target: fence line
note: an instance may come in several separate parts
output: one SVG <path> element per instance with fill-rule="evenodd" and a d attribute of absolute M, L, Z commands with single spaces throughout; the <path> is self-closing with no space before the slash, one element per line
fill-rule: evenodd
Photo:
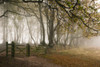
<path fill-rule="evenodd" d="M 11 46 L 10 50 L 11 48 L 11 57 L 15 57 L 16 49 L 18 50 L 27 56 L 28 58 L 30 55 L 30 45 L 28 44 L 24 47 L 26 48 L 20 48 L 21 46 L 25 46 L 23 45 L 17 45 L 13 42 L 10 44 L 7 43 L 9 42 L 6 42 L 6 56 L 8 56 L 9 50 L 8 52 L 9 48 L 9 45 L 12 45 Z M 26 50 L 26 55 L 24 52 L 24 50 Z"/>

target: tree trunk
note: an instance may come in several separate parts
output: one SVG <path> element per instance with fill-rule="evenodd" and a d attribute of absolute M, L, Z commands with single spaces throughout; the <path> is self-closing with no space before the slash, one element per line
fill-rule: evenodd
<path fill-rule="evenodd" d="M 53 27 L 54 23 L 54 9 L 51 9 L 51 14 L 50 19 L 51 17 L 49 24 L 49 46 L 52 47 L 54 46 L 53 42 L 54 34 L 54 25 Z"/>
<path fill-rule="evenodd" d="M 42 28 L 41 32 L 42 31 L 41 35 L 42 33 L 42 45 L 45 45 L 45 30 L 43 22 L 42 13 L 41 8 L 42 10 L 41 5 L 39 2 L 39 7 L 40 19 L 40 23 Z"/>

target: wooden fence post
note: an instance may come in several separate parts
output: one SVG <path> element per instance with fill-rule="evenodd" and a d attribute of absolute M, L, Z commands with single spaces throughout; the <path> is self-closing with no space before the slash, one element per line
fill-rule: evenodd
<path fill-rule="evenodd" d="M 6 57 L 8 57 L 8 42 L 6 42 Z"/>
<path fill-rule="evenodd" d="M 26 56 L 29 57 L 30 55 L 30 45 L 28 43 L 26 46 Z"/>
<path fill-rule="evenodd" d="M 14 57 L 15 55 L 15 43 L 13 41 L 11 45 L 12 46 L 11 49 L 11 57 Z"/>

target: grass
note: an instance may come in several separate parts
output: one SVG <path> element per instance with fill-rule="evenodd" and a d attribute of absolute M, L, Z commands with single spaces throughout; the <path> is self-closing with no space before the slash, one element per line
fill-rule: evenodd
<path fill-rule="evenodd" d="M 33 56 L 35 53 L 37 57 L 38 54 L 39 57 L 43 57 L 43 58 L 48 60 L 49 62 L 59 65 L 63 67 L 100 67 L 100 55 L 99 57 L 100 53 L 100 49 L 92 48 L 76 48 L 64 50 L 52 50 L 53 53 L 48 54 L 44 55 L 44 51 L 45 51 L 44 47 L 36 47 L 38 48 L 34 48 L 31 52 L 31 54 L 34 53 Z M 27 61 L 23 60 L 16 59 L 18 60 L 11 58 L 9 58 L 1 57 L 0 60 L 4 60 L 2 61 L 0 61 L 1 65 L 4 65 L 6 66 L 4 66 L 0 66 L 1 67 L 5 67 L 8 66 L 4 64 L 7 63 L 5 64 L 9 64 L 9 66 L 9 67 L 12 67 L 10 65 L 13 65 L 11 64 L 18 65 L 16 67 L 20 67 L 18 66 L 22 67 L 23 67 L 27 66 L 26 67 L 28 66 L 24 65 L 26 63 L 27 65 Z M 23 66 L 21 66 L 18 64 L 23 64 Z M 9 61 L 13 61 L 11 62 L 7 62 Z M 23 54 L 22 57 L 24 57 Z M 7 59 L 8 61 L 6 61 Z"/>
<path fill-rule="evenodd" d="M 64 50 L 51 54 L 43 55 L 42 57 L 46 58 L 47 59 L 51 62 L 65 67 L 100 67 L 100 59 L 95 59 L 97 58 L 96 54 L 96 50 L 95 49 L 85 48 L 87 49 L 79 48 L 75 49 L 77 48 L 74 49 Z M 100 58 L 99 56 L 98 58 Z"/>

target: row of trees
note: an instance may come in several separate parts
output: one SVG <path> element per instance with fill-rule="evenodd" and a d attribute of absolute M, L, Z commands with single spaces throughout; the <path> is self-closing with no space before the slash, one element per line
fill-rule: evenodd
<path fill-rule="evenodd" d="M 98 4 L 93 0 L 46 0 L 41 3 L 26 3 L 21 0 L 8 0 L 1 3 L 0 2 L 0 6 L 2 11 L 0 16 L 3 26 L 1 26 L 3 33 L 3 41 L 14 41 L 18 43 L 25 42 L 25 41 L 30 42 L 34 42 L 34 44 L 36 44 L 38 43 L 45 46 L 46 45 L 47 47 L 47 43 L 49 47 L 53 47 L 55 45 L 61 44 L 62 45 L 65 47 L 66 47 L 66 45 L 74 46 L 78 46 L 77 45 L 79 41 L 82 37 L 90 37 L 95 35 L 95 36 L 99 34 L 100 27 L 99 16 L 100 14 L 97 12 L 98 8 Z"/>

